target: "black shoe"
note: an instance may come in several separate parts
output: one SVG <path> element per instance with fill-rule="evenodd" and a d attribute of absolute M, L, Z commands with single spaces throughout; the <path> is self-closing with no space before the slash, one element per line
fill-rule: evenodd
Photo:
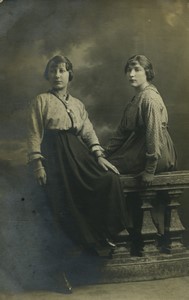
<path fill-rule="evenodd" d="M 66 294 L 71 294 L 72 292 L 72 287 L 67 278 L 64 272 L 63 275 L 63 292 Z"/>
<path fill-rule="evenodd" d="M 143 251 L 141 249 L 133 247 L 131 247 L 130 251 L 130 255 L 133 257 L 142 257 L 143 255 Z"/>
<path fill-rule="evenodd" d="M 106 237 L 105 242 L 107 245 L 108 246 L 112 249 L 115 249 L 116 248 L 116 244 L 112 241 L 107 238 Z"/>
<path fill-rule="evenodd" d="M 159 248 L 160 253 L 167 254 L 171 254 L 171 248 L 167 246 L 161 246 L 161 248 Z"/>
<path fill-rule="evenodd" d="M 92 256 L 106 258 L 110 258 L 112 253 L 112 250 L 109 245 L 108 245 L 103 242 L 103 246 L 102 244 L 98 244 L 86 247 L 84 251 L 84 254 Z"/>
<path fill-rule="evenodd" d="M 169 236 L 167 234 L 161 235 L 162 234 L 157 234 L 156 245 L 157 243 L 157 248 L 159 249 L 160 253 L 169 254 L 171 254 L 171 248 Z"/>

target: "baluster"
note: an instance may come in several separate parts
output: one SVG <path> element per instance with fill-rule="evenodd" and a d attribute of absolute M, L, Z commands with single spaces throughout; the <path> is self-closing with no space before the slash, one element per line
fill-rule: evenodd
<path fill-rule="evenodd" d="M 185 248 L 182 241 L 182 234 L 185 229 L 181 222 L 178 212 L 178 208 L 180 204 L 177 199 L 180 197 L 183 192 L 183 190 L 177 189 L 175 190 L 168 190 L 169 203 L 168 206 L 168 218 L 166 226 L 165 231 L 170 239 L 171 253 L 179 252 L 185 249 Z"/>
<path fill-rule="evenodd" d="M 142 234 L 144 245 L 144 250 L 143 254 L 146 255 L 157 255 L 158 253 L 157 247 L 156 247 L 155 243 L 157 232 L 157 230 L 154 224 L 152 219 L 151 212 L 152 208 L 151 201 L 156 198 L 156 191 L 150 191 L 146 190 L 139 193 L 140 198 L 141 196 L 142 202 L 143 218 L 143 223 L 141 232 Z"/>

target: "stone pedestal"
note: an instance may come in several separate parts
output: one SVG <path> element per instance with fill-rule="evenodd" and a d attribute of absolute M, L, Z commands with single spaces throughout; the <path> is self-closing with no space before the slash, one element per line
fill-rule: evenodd
<path fill-rule="evenodd" d="M 112 260 L 108 260 L 101 269 L 99 279 L 99 283 L 122 282 L 139 281 L 161 279 L 174 277 L 189 276 L 189 251 L 185 250 L 182 254 L 160 254 L 155 256 L 143 257 L 132 257 L 120 260 L 120 262 Z"/>

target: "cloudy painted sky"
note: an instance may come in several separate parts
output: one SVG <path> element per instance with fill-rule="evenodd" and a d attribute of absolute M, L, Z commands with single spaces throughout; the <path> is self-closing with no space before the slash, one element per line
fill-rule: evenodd
<path fill-rule="evenodd" d="M 4 0 L 0 5 L 0 145 L 0 162 L 8 161 L 12 164 L 26 163 L 26 155 L 25 139 L 26 133 L 26 113 L 29 101 L 37 94 L 48 89 L 48 84 L 43 78 L 43 73 L 46 63 L 51 56 L 60 53 L 65 54 L 72 61 L 75 72 L 74 79 L 70 86 L 70 92 L 84 102 L 100 139 L 104 144 L 118 123 L 126 103 L 132 96 L 133 91 L 128 85 L 123 71 L 125 63 L 130 56 L 137 53 L 144 54 L 152 60 L 156 73 L 154 83 L 158 88 L 163 97 L 169 112 L 169 121 L 170 131 L 174 140 L 180 160 L 180 167 L 189 168 L 188 150 L 189 146 L 189 86 L 188 82 L 189 64 L 189 2 L 185 0 L 135 0 L 131 1 L 119 0 L 29 0 Z"/>

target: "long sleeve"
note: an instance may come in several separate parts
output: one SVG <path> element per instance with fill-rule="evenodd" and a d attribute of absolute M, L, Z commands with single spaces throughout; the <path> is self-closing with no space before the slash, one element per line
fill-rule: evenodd
<path fill-rule="evenodd" d="M 99 141 L 94 130 L 93 126 L 88 117 L 88 114 L 83 104 L 82 111 L 82 115 L 83 125 L 79 133 L 79 134 L 84 142 L 90 149 L 92 148 L 96 150 L 101 149 L 102 149 L 99 144 Z"/>
<path fill-rule="evenodd" d="M 163 106 L 162 106 L 160 101 L 159 100 L 158 102 L 156 98 L 148 98 L 143 101 L 144 117 L 144 121 L 146 129 L 146 167 L 145 169 L 150 173 L 154 173 L 156 169 L 158 160 L 161 156 L 161 146 L 163 142 L 162 121 L 161 113 L 162 113 Z"/>
<path fill-rule="evenodd" d="M 30 106 L 28 116 L 28 133 L 27 142 L 28 152 L 29 162 L 30 162 L 35 159 L 39 158 L 43 158 L 42 154 L 41 153 L 41 143 L 43 136 L 44 132 L 44 128 L 42 110 L 42 104 L 40 100 L 40 99 L 39 95 L 36 99 L 34 99 Z"/>

